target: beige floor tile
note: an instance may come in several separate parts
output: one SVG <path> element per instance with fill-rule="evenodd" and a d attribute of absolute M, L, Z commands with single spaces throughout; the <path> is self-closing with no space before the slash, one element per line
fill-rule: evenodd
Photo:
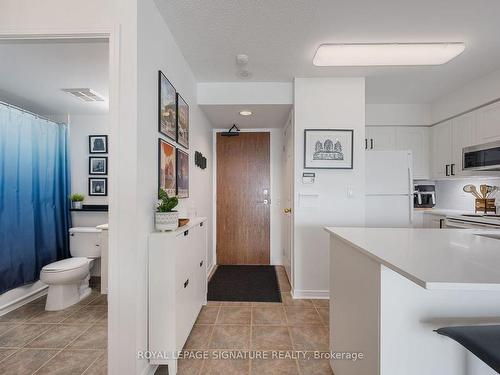
<path fill-rule="evenodd" d="M 166 365 L 159 365 L 154 375 L 168 375 L 168 366 Z M 178 370 L 177 374 L 179 375 L 179 368 L 178 366 Z"/>
<path fill-rule="evenodd" d="M 282 306 L 282 302 L 252 302 L 252 307 L 278 307 Z"/>
<path fill-rule="evenodd" d="M 0 348 L 0 362 L 17 351 L 19 349 L 8 349 Z"/>
<path fill-rule="evenodd" d="M 222 303 L 222 301 L 207 301 L 207 306 L 220 306 Z"/>
<path fill-rule="evenodd" d="M 27 304 L 23 306 L 4 315 L 0 317 L 0 322 L 23 322 L 29 319 L 43 311 L 45 307 L 41 304 Z"/>
<path fill-rule="evenodd" d="M 251 360 L 251 375 L 292 375 L 299 374 L 296 360 L 290 359 L 262 359 L 258 360 Z"/>
<path fill-rule="evenodd" d="M 84 299 L 78 302 L 78 305 L 83 306 L 90 304 L 93 301 L 97 298 L 101 296 L 101 293 L 96 289 L 92 289 L 90 295 Z"/>
<path fill-rule="evenodd" d="M 222 301 L 221 306 L 251 306 L 252 304 L 252 302 L 242 301 Z"/>
<path fill-rule="evenodd" d="M 0 322 L 0 336 L 4 333 L 18 325 L 20 323 L 10 322 Z"/>
<path fill-rule="evenodd" d="M 202 371 L 202 375 L 248 375 L 249 371 L 250 359 L 239 359 L 235 360 L 227 359 L 209 359 L 211 360 L 204 361 L 204 365 Z"/>
<path fill-rule="evenodd" d="M 0 347 L 21 347 L 50 328 L 52 327 L 52 325 L 40 324 L 22 324 L 15 327 L 3 334 L 0 338 Z"/>
<path fill-rule="evenodd" d="M 293 299 L 290 293 L 282 293 L 282 303 L 287 306 L 309 307 L 314 307 L 314 306 L 311 300 L 307 299 Z"/>
<path fill-rule="evenodd" d="M 107 306 L 85 306 L 78 310 L 67 318 L 63 320 L 63 323 L 72 324 L 70 323 L 79 324 L 94 323 L 98 321 L 105 316 L 107 310 Z"/>
<path fill-rule="evenodd" d="M 303 374 L 312 375 L 333 375 L 333 373 L 328 359 L 315 359 L 313 353 L 308 353 L 309 359 L 299 359 L 298 361 L 300 369 Z"/>
<path fill-rule="evenodd" d="M 214 324 L 217 318 L 218 313 L 219 311 L 219 307 L 213 306 L 215 307 L 209 306 L 203 306 L 198 316 L 196 323 L 199 324 Z"/>
<path fill-rule="evenodd" d="M 312 301 L 314 305 L 315 306 L 319 308 L 329 308 L 329 299 L 313 299 Z"/>
<path fill-rule="evenodd" d="M 280 304 L 276 307 L 271 307 L 266 305 L 265 307 L 252 307 L 252 324 L 257 325 L 285 325 L 286 321 L 284 311 Z"/>
<path fill-rule="evenodd" d="M 214 325 L 194 325 L 194 326 L 185 344 L 184 349 L 205 349 L 208 347 L 208 343 L 213 330 Z"/>
<path fill-rule="evenodd" d="M 291 326 L 290 331 L 292 338 L 293 345 L 295 350 L 329 350 L 329 328 L 322 326 L 307 326 L 297 327 Z"/>
<path fill-rule="evenodd" d="M 33 340 L 28 343 L 26 347 L 34 348 L 57 349 L 55 348 L 63 349 L 72 341 L 87 330 L 91 325 L 65 325 L 51 325 L 49 329 L 44 333 L 40 335 Z"/>
<path fill-rule="evenodd" d="M 314 308 L 309 308 L 290 306 L 286 306 L 285 310 L 287 321 L 290 326 L 315 325 L 324 325 L 316 309 Z"/>
<path fill-rule="evenodd" d="M 45 296 L 42 296 L 30 302 L 30 304 L 41 304 L 45 305 L 46 303 L 47 295 L 43 295 Z"/>
<path fill-rule="evenodd" d="M 329 309 L 327 308 L 317 308 L 319 314 L 323 323 L 324 324 L 328 326 L 329 324 Z"/>
<path fill-rule="evenodd" d="M 43 311 L 28 320 L 29 323 L 59 323 L 80 309 L 81 309 L 81 306 L 72 306 L 66 309 L 57 311 Z"/>
<path fill-rule="evenodd" d="M 5 375 L 18 375 L 31 374 L 35 371 L 57 353 L 57 350 L 26 349 L 21 349 L 1 362 L 0 363 L 0 374 Z"/>
<path fill-rule="evenodd" d="M 247 306 L 221 306 L 216 322 L 216 324 L 238 324 L 245 325 L 251 323 L 251 307 Z"/>
<path fill-rule="evenodd" d="M 91 350 L 64 350 L 59 353 L 36 372 L 36 375 L 58 375 L 81 374 L 98 358 L 102 355 L 103 351 Z"/>
<path fill-rule="evenodd" d="M 260 350 L 283 350 L 292 349 L 292 344 L 289 333 L 288 328 L 283 326 L 252 326 L 252 340 L 251 344 L 253 349 Z"/>
<path fill-rule="evenodd" d="M 248 349 L 250 345 L 250 326 L 232 325 L 216 325 L 214 328 L 211 339 L 209 345 L 209 349 Z"/>
<path fill-rule="evenodd" d="M 182 359 L 178 361 L 178 368 L 177 375 L 200 375 L 204 360 L 200 359 Z"/>
<path fill-rule="evenodd" d="M 89 306 L 98 305 L 106 305 L 107 307 L 107 295 L 105 294 L 100 294 L 100 295 L 89 303 Z"/>
<path fill-rule="evenodd" d="M 69 345 L 69 349 L 107 349 L 107 327 L 104 325 L 94 325 L 87 330 L 73 342 Z"/>
<path fill-rule="evenodd" d="M 84 375 L 107 375 L 107 353 L 105 352 L 82 374 Z"/>

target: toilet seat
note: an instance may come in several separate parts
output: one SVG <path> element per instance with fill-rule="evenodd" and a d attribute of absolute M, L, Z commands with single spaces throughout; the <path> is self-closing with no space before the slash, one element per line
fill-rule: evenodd
<path fill-rule="evenodd" d="M 74 270 L 81 268 L 88 268 L 89 263 L 89 259 L 82 257 L 76 257 L 72 258 L 69 258 L 54 262 L 47 265 L 42 268 L 42 272 L 51 273 L 55 273 Z"/>

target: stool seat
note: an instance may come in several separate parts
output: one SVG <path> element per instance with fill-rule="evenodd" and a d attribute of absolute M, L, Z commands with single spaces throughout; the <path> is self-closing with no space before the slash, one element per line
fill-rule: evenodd
<path fill-rule="evenodd" d="M 472 353 L 497 372 L 500 373 L 500 325 L 478 325 L 474 326 L 467 326 L 445 327 L 437 329 L 436 332 L 440 334 L 448 337 L 458 342 Z"/>

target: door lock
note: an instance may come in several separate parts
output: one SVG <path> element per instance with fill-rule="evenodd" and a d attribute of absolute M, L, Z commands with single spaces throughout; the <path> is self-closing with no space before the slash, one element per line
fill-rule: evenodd
<path fill-rule="evenodd" d="M 287 214 L 292 212 L 292 209 L 290 208 L 286 208 L 283 210 L 285 214 Z"/>

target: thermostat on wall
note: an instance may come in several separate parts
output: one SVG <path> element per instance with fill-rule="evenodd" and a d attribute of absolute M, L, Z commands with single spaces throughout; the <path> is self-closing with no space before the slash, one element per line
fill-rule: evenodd
<path fill-rule="evenodd" d="M 305 172 L 304 171 L 302 178 L 303 185 L 304 184 L 313 184 L 315 181 L 315 173 Z"/>

